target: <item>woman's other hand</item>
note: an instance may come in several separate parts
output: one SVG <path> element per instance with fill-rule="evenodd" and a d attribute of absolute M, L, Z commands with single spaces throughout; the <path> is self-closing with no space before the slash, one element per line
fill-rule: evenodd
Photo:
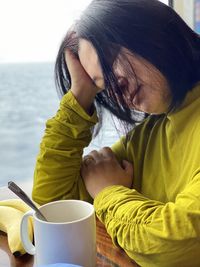
<path fill-rule="evenodd" d="M 94 199 L 98 193 L 108 186 L 117 185 L 121 185 L 130 188 L 132 187 L 133 179 L 133 164 L 125 160 L 122 161 L 122 166 L 120 165 L 111 149 L 109 147 L 105 147 L 98 151 L 94 150 L 84 157 L 81 169 L 81 175 L 84 181 L 87 190 L 90 195 Z"/>
<path fill-rule="evenodd" d="M 97 87 L 94 83 L 81 64 L 78 58 L 73 53 L 71 50 L 67 49 L 65 52 L 65 59 L 71 78 L 71 90 L 76 99 L 80 105 L 84 108 L 86 112 L 90 114 L 91 110 L 92 104 L 96 95 L 101 89 Z"/>

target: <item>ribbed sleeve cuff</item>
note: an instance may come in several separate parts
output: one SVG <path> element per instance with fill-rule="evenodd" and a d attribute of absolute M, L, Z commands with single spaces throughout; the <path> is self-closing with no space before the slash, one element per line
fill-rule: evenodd
<path fill-rule="evenodd" d="M 135 202 L 148 201 L 148 198 L 147 198 L 138 192 L 134 189 L 130 189 L 126 187 L 119 185 L 115 185 L 113 186 L 109 186 L 104 189 L 98 194 L 94 200 L 94 205 L 97 217 L 104 223 L 106 222 L 107 215 L 109 217 L 113 217 L 114 215 L 120 207 L 128 203 L 129 202 L 133 201 Z"/>
<path fill-rule="evenodd" d="M 96 124 L 98 121 L 98 119 L 97 114 L 95 109 L 91 117 L 80 105 L 77 101 L 73 94 L 71 90 L 69 90 L 66 95 L 64 95 L 60 103 L 60 106 L 66 107 L 66 108 L 71 110 L 74 111 L 72 114 L 77 114 L 84 119 L 91 122 L 92 123 Z"/>
<path fill-rule="evenodd" d="M 94 205 L 97 216 L 102 214 L 103 213 L 108 211 L 109 203 L 113 203 L 117 200 L 115 199 L 120 199 L 123 194 L 124 196 L 124 192 L 126 191 L 130 191 L 130 189 L 120 185 L 112 185 L 114 186 L 109 186 L 104 189 L 95 197 L 94 201 Z"/>

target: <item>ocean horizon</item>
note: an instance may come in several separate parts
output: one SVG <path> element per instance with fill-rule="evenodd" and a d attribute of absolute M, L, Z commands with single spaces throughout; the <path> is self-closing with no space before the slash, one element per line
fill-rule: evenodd
<path fill-rule="evenodd" d="M 45 62 L 13 63 L 4 62 L 0 64 L 0 124 L 1 124 L 0 131 L 0 187 L 7 186 L 7 182 L 12 180 L 18 183 L 23 183 L 32 182 L 36 159 L 39 149 L 40 142 L 44 133 L 46 120 L 54 116 L 59 106 L 59 99 L 55 88 L 54 79 L 54 63 Z M 119 134 L 115 127 L 110 115 L 106 111 L 105 115 L 106 117 L 102 129 L 99 134 L 84 151 L 85 155 L 94 149 L 99 149 L 104 146 L 109 146 L 119 139 Z"/>

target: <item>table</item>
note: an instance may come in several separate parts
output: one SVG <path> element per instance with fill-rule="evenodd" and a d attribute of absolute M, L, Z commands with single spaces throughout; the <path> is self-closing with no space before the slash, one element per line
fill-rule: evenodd
<path fill-rule="evenodd" d="M 96 267 L 137 267 L 138 265 L 127 256 L 125 252 L 121 249 L 114 246 L 111 239 L 106 230 L 103 224 L 97 219 L 96 221 L 97 231 L 97 262 Z M 34 267 L 34 257 L 27 254 L 18 258 L 14 257 L 10 251 L 8 246 L 7 237 L 4 233 L 0 231 L 0 267 Z M 0 200 L 5 199 L 17 197 L 11 193 L 4 188 L 1 188 Z"/>
<path fill-rule="evenodd" d="M 138 265 L 134 262 L 126 255 L 124 251 L 119 248 L 117 248 L 113 245 L 110 237 L 107 233 L 105 228 L 103 224 L 97 219 L 97 263 L 96 267 L 137 267 Z M 27 254 L 18 258 L 14 257 L 10 251 L 8 245 L 7 240 L 7 236 L 2 232 L 0 232 L 0 267 L 34 267 L 34 257 Z"/>

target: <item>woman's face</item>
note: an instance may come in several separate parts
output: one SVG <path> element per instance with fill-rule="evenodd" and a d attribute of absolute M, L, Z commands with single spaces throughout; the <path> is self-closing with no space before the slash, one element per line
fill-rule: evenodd
<path fill-rule="evenodd" d="M 125 56 L 119 56 L 115 61 L 113 65 L 113 70 L 118 80 L 118 85 L 122 88 L 124 99 L 130 108 L 151 114 L 159 114 L 167 112 L 172 99 L 171 92 L 167 81 L 160 71 L 156 68 L 150 63 L 141 57 L 135 55 L 131 52 L 125 48 L 121 48 L 121 54 Z M 98 58 L 97 54 L 91 43 L 83 39 L 80 39 L 79 44 L 79 55 L 80 61 L 82 65 L 88 74 L 97 86 L 103 89 L 104 87 L 104 81 L 102 72 L 100 64 Z M 125 65 L 122 64 L 124 59 Z M 132 75 L 127 75 L 131 72 Z M 126 63 L 128 59 L 129 64 Z M 123 67 L 126 66 L 126 69 Z"/>

